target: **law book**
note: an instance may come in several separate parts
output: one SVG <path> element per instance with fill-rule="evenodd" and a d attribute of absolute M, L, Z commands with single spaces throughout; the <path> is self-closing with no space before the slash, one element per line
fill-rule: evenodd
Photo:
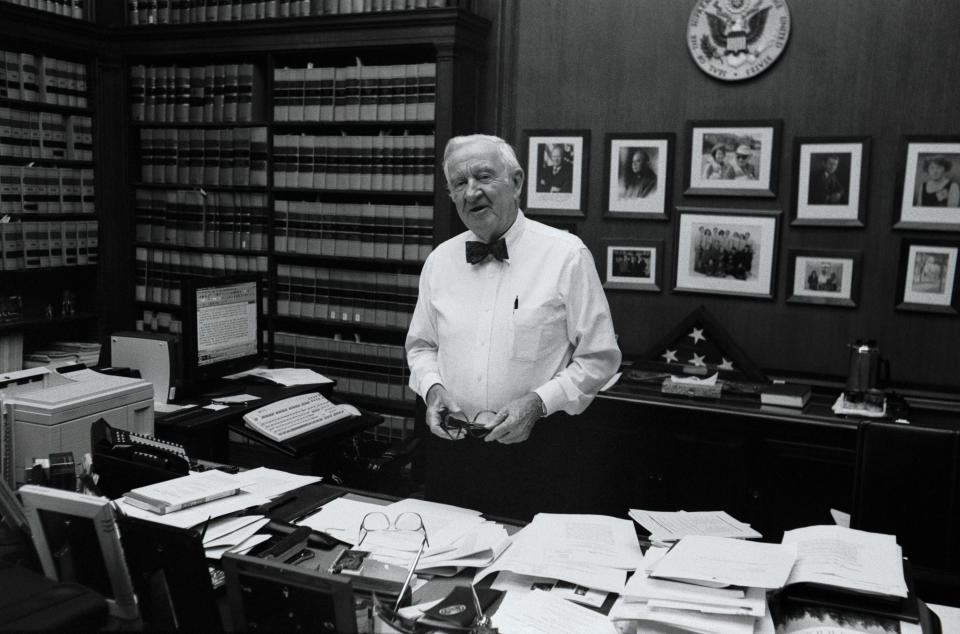
<path fill-rule="evenodd" d="M 250 160 L 249 183 L 245 184 L 256 186 L 266 186 L 267 182 L 267 164 L 268 156 L 267 129 L 264 127 L 256 127 L 254 128 L 247 128 L 250 132 Z M 236 183 L 240 185 L 245 183 Z"/>
<path fill-rule="evenodd" d="M 274 68 L 273 95 L 273 120 L 279 122 L 285 122 L 289 120 L 289 94 L 292 69 L 286 68 Z"/>
<path fill-rule="evenodd" d="M 804 407 L 811 397 L 812 391 L 811 387 L 807 385 L 792 383 L 775 383 L 763 388 L 760 393 L 761 403 L 767 405 L 773 405 L 787 407 L 800 408 Z"/>
<path fill-rule="evenodd" d="M 404 112 L 403 120 L 410 121 L 418 119 L 418 77 L 419 65 L 415 64 L 406 64 L 404 70 L 403 95 Z"/>
<path fill-rule="evenodd" d="M 314 67 L 309 67 L 304 69 L 303 96 L 304 120 L 312 122 L 320 120 L 322 93 L 321 79 L 322 69 Z"/>
<path fill-rule="evenodd" d="M 224 77 L 224 107 L 223 120 L 227 122 L 237 122 L 238 110 L 240 72 L 238 63 L 224 64 L 225 79 Z"/>
<path fill-rule="evenodd" d="M 194 66 L 189 69 L 189 92 L 188 121 L 198 123 L 203 121 L 204 111 L 204 91 L 206 67 L 202 66 Z"/>
<path fill-rule="evenodd" d="M 288 96 L 289 120 L 295 122 L 305 121 L 305 104 L 306 84 L 308 69 L 304 68 L 296 68 L 291 70 Z"/>
<path fill-rule="evenodd" d="M 320 121 L 333 121 L 336 96 L 336 69 L 332 67 L 323 67 L 319 69 L 319 110 L 318 117 Z"/>
<path fill-rule="evenodd" d="M 217 470 L 209 470 L 133 489 L 124 494 L 126 501 L 135 506 L 161 515 L 196 506 L 240 493 L 240 482 L 233 476 Z"/>
<path fill-rule="evenodd" d="M 174 69 L 175 86 L 174 101 L 174 121 L 180 123 L 190 121 L 191 91 L 192 81 L 190 68 L 185 66 L 179 66 Z"/>
<path fill-rule="evenodd" d="M 216 66 L 212 65 L 208 65 L 204 67 L 203 84 L 203 111 L 202 122 L 214 122 L 215 110 L 216 76 Z"/>
<path fill-rule="evenodd" d="M 377 120 L 379 92 L 378 94 L 379 71 L 379 67 L 363 65 L 359 67 L 359 86 L 360 90 L 359 103 L 359 119 L 362 121 L 372 121 Z"/>
<path fill-rule="evenodd" d="M 436 63 L 422 63 L 417 66 L 417 92 L 418 96 L 417 105 L 417 119 L 423 121 L 432 121 L 435 116 L 436 84 Z"/>
<path fill-rule="evenodd" d="M 251 166 L 251 128 L 238 128 L 233 131 L 233 185 L 242 186 L 250 184 L 251 180 L 250 170 Z"/>
<path fill-rule="evenodd" d="M 38 67 L 36 57 L 30 53 L 20 53 L 19 56 L 21 91 L 21 99 L 32 102 L 37 101 L 40 92 Z"/>
<path fill-rule="evenodd" d="M 131 112 L 131 119 L 138 122 L 143 121 L 145 116 L 145 108 L 146 66 L 142 65 L 135 65 L 131 67 L 130 86 Z"/>

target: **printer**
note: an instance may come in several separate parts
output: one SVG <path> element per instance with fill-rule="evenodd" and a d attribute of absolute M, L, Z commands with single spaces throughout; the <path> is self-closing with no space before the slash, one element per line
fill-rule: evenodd
<path fill-rule="evenodd" d="M 72 452 L 78 461 L 83 454 L 90 452 L 90 426 L 101 417 L 114 427 L 141 434 L 152 434 L 154 430 L 153 399 L 153 385 L 145 380 L 103 374 L 87 369 L 61 374 L 43 368 L 0 374 L 0 475 L 11 486 L 25 482 L 25 474 L 32 466 L 35 458 L 47 458 L 51 453 Z"/>

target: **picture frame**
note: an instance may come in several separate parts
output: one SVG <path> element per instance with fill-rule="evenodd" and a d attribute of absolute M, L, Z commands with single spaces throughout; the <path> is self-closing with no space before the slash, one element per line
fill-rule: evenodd
<path fill-rule="evenodd" d="M 674 273 L 674 291 L 728 295 L 753 298 L 772 299 L 775 285 L 775 270 L 780 211 L 697 208 L 678 208 L 679 219 L 676 230 L 676 251 Z"/>
<path fill-rule="evenodd" d="M 871 137 L 798 137 L 794 139 L 792 180 L 794 196 L 792 211 L 792 225 L 851 227 L 863 227 L 868 187 L 869 160 L 871 145 Z"/>
<path fill-rule="evenodd" d="M 789 269 L 788 280 L 790 292 L 787 298 L 787 302 L 852 308 L 858 306 L 861 277 L 862 254 L 857 251 L 829 250 L 789 249 L 788 253 Z"/>
<path fill-rule="evenodd" d="M 903 240 L 901 244 L 900 267 L 898 278 L 898 302 L 896 306 L 899 310 L 915 311 L 956 315 L 960 306 L 960 283 L 957 278 L 957 263 L 960 252 L 960 241 L 916 240 Z"/>
<path fill-rule="evenodd" d="M 590 130 L 529 130 L 523 132 L 523 146 L 525 153 L 526 178 L 524 210 L 527 215 L 546 215 L 586 217 L 587 175 L 589 167 Z"/>
<path fill-rule="evenodd" d="M 602 260 L 600 267 L 604 288 L 612 290 L 628 290 L 658 292 L 662 291 L 662 285 L 664 254 L 664 241 L 607 238 L 601 240 Z"/>
<path fill-rule="evenodd" d="M 90 559 L 89 549 L 99 549 L 99 558 L 109 588 L 93 587 L 106 597 L 110 614 L 122 620 L 133 621 L 140 618 L 137 600 L 121 542 L 111 500 L 107 498 L 58 489 L 26 484 L 17 489 L 31 532 L 31 537 L 45 576 L 56 581 L 61 580 L 57 558 L 59 553 L 84 552 L 85 558 L 80 562 L 72 562 L 76 571 L 87 570 Z M 56 530 L 58 520 L 71 523 L 71 531 Z M 96 570 L 86 572 L 92 581 L 100 578 Z M 71 539 L 81 539 L 83 543 L 72 543 Z M 86 579 L 76 579 L 82 583 Z"/>
<path fill-rule="evenodd" d="M 724 121 L 687 121 L 686 167 L 684 181 L 686 195 L 701 196 L 776 197 L 779 171 L 778 155 L 783 120 Z"/>
<path fill-rule="evenodd" d="M 903 136 L 901 154 L 902 160 L 895 199 L 900 208 L 894 214 L 897 219 L 893 228 L 941 231 L 960 231 L 960 136 L 925 136 Z"/>
<path fill-rule="evenodd" d="M 671 201 L 675 138 L 674 133 L 608 133 L 605 138 L 606 159 L 605 164 L 605 182 L 607 186 L 607 202 L 605 216 L 630 219 L 667 220 Z"/>

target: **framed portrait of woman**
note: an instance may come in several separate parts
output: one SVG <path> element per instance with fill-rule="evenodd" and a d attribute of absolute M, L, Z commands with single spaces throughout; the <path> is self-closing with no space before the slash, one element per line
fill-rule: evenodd
<path fill-rule="evenodd" d="M 672 168 L 675 137 L 673 133 L 627 134 L 609 133 L 606 137 L 606 154 L 605 171 L 608 194 L 605 216 L 620 218 L 667 220 L 672 188 Z"/>
<path fill-rule="evenodd" d="M 960 137 L 906 136 L 903 140 L 903 165 L 895 199 L 899 204 L 894 227 L 898 229 L 913 229 L 947 231 L 960 231 Z"/>

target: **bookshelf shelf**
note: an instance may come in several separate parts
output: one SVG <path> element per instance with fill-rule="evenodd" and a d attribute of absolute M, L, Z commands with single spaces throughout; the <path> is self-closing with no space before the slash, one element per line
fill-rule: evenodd
<path fill-rule="evenodd" d="M 161 248 L 167 250 L 173 250 L 185 252 L 200 253 L 211 253 L 250 256 L 267 256 L 270 252 L 263 250 L 256 250 L 252 249 L 197 246 L 192 246 L 166 242 L 137 241 L 133 244 L 138 247 L 153 248 Z"/>
<path fill-rule="evenodd" d="M 12 332 L 18 332 L 40 330 L 51 330 L 63 327 L 65 325 L 96 321 L 102 316 L 98 313 L 88 313 L 84 312 L 68 316 L 59 316 L 51 318 L 42 317 L 29 317 L 10 321 L 0 322 L 0 334 L 4 334 Z"/>
<path fill-rule="evenodd" d="M 34 112 L 44 112 L 57 113 L 67 115 L 77 115 L 94 116 L 95 112 L 92 108 L 62 105 L 38 101 L 28 101 L 21 99 L 13 99 L 0 97 L 0 107 L 14 108 Z"/>

